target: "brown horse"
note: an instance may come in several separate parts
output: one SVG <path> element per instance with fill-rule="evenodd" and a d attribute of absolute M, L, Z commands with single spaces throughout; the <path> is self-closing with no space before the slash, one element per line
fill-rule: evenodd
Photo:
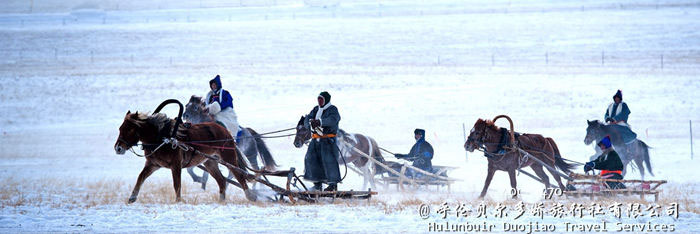
<path fill-rule="evenodd" d="M 171 168 L 173 183 L 177 202 L 181 201 L 181 173 L 183 168 L 195 166 L 203 163 L 208 172 L 213 176 L 219 186 L 220 200 L 225 201 L 225 193 L 226 183 L 218 167 L 218 163 L 192 151 L 185 151 L 178 148 L 174 149 L 168 144 L 162 145 L 164 138 L 170 137 L 170 132 L 176 121 L 161 113 L 150 115 L 135 113 L 128 111 L 119 129 L 120 133 L 114 147 L 117 154 L 123 154 L 141 141 L 144 147 L 146 162 L 144 167 L 139 175 L 135 186 L 129 199 L 129 203 L 135 202 L 144 180 L 160 167 Z M 177 133 L 177 140 L 184 142 L 203 142 L 197 145 L 191 145 L 194 149 L 207 154 L 216 154 L 224 161 L 241 169 L 245 170 L 246 166 L 244 161 L 239 159 L 239 152 L 230 149 L 235 148 L 235 143 L 231 140 L 225 140 L 233 138 L 224 127 L 214 123 L 204 123 L 202 124 L 195 124 L 188 128 L 181 127 Z M 235 173 L 237 179 L 249 200 L 256 200 L 255 194 L 249 190 L 243 175 Z"/>
<path fill-rule="evenodd" d="M 372 189 L 377 189 L 374 179 L 374 175 L 380 175 L 385 172 L 384 168 L 378 166 L 372 161 L 366 158 L 347 145 L 346 142 L 365 154 L 375 159 L 380 162 L 385 163 L 379 147 L 376 141 L 372 138 L 362 134 L 354 133 L 348 133 L 339 128 L 337 136 L 336 145 L 339 150 L 341 158 L 337 159 L 339 164 L 347 164 L 351 163 L 360 170 L 364 178 L 363 183 L 363 190 L 366 189 L 368 182 Z M 296 135 L 293 143 L 296 148 L 300 148 L 311 139 L 312 134 L 310 129 L 306 127 L 304 121 L 306 117 L 302 116 L 297 125 L 296 130 Z"/>
<path fill-rule="evenodd" d="M 517 182 L 515 176 L 516 170 L 529 166 L 549 189 L 549 179 L 543 170 L 543 166 L 534 162 L 534 160 L 527 160 L 524 154 L 510 147 L 504 154 L 497 154 L 498 146 L 501 142 L 504 132 L 493 123 L 500 118 L 506 118 L 510 123 L 511 130 L 507 133 L 511 146 L 520 148 L 553 168 L 557 167 L 566 173 L 570 173 L 574 166 L 563 161 L 560 155 L 557 147 L 552 138 L 546 138 L 538 134 L 524 134 L 520 135 L 516 138 L 514 133 L 512 120 L 508 116 L 502 115 L 498 115 L 493 121 L 489 120 L 478 119 L 471 130 L 468 139 L 465 143 L 464 148 L 470 152 L 485 147 L 485 154 L 488 159 L 488 171 L 484 186 L 480 195 L 480 199 L 485 196 L 494 174 L 496 170 L 507 171 L 509 175 L 511 187 L 516 190 Z M 548 169 L 557 182 L 561 189 L 565 189 L 560 177 L 558 174 Z"/>

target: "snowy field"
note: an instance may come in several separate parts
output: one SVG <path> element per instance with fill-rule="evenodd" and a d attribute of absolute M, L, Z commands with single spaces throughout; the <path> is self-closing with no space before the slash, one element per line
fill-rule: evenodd
<path fill-rule="evenodd" d="M 0 179 L 0 232 L 429 232 L 431 223 L 495 223 L 494 233 L 504 231 L 504 223 L 557 225 L 555 232 L 566 232 L 565 222 L 585 225 L 608 222 L 608 232 L 617 231 L 615 223 L 675 225 L 675 232 L 688 233 L 700 231 L 699 160 L 691 159 L 689 120 L 693 122 L 695 140 L 700 139 L 700 91 L 700 1 L 500 1 L 344 1 L 204 1 L 33 1 L 9 1 L 0 11 Z M 211 179 L 205 192 L 183 173 L 183 203 L 175 203 L 170 170 L 160 169 L 146 181 L 136 204 L 125 204 L 145 160 L 131 154 L 115 155 L 113 146 L 126 110 L 148 112 L 168 97 L 187 101 L 192 94 L 205 95 L 209 79 L 220 73 L 224 88 L 231 92 L 241 125 L 263 132 L 294 127 L 300 116 L 310 111 L 319 92 L 328 90 L 342 117 L 340 128 L 374 137 L 381 146 L 394 152 L 407 153 L 413 143 L 413 128 L 424 128 L 435 151 L 434 164 L 460 167 L 449 175 L 460 179 L 449 192 L 432 188 L 399 192 L 394 189 L 382 190 L 369 201 L 325 201 L 320 204 L 283 204 L 246 201 L 241 191 L 229 187 L 225 204 L 217 201 L 216 185 Z M 548 209 L 558 202 L 568 207 L 575 203 L 592 204 L 589 199 L 541 198 L 543 186 L 525 176 L 517 177 L 522 200 L 510 200 L 507 173 L 497 172 L 485 200 L 477 200 L 486 174 L 486 160 L 480 153 L 465 154 L 462 124 L 469 130 L 477 118 L 490 118 L 503 113 L 513 118 L 517 132 L 540 133 L 556 140 L 564 158 L 585 162 L 594 150 L 583 144 L 587 120 L 601 119 L 616 90 L 621 88 L 632 112 L 629 122 L 640 138 L 652 146 L 651 159 L 654 175 L 644 179 L 668 180 L 658 203 L 636 197 L 596 201 L 606 206 L 617 202 L 647 206 L 679 203 L 681 213 L 677 219 L 662 213 L 659 217 L 567 216 L 561 218 L 533 216 L 496 218 L 491 215 L 499 202 L 513 208 L 521 201 L 530 206 L 543 201 Z M 304 149 L 294 149 L 291 138 L 266 140 L 281 168 L 303 168 Z M 475 212 L 481 203 L 488 205 L 489 217 L 455 217 L 454 208 L 462 202 Z M 362 178 L 350 171 L 339 189 L 362 189 Z M 446 201 L 454 210 L 445 220 L 435 211 Z M 418 215 L 422 203 L 432 206 L 427 220 Z M 640 179 L 638 171 L 630 171 L 626 179 Z M 175 109 L 165 110 L 171 117 Z"/>

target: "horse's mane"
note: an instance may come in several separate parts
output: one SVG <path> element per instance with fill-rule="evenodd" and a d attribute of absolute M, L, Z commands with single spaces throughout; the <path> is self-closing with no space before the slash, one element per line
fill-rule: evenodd
<path fill-rule="evenodd" d="M 497 126 L 495 124 L 492 120 L 486 119 L 487 120 L 481 119 L 480 119 L 477 121 L 481 121 L 485 123 L 485 126 L 490 128 L 494 130 L 498 130 L 501 129 Z"/>
<path fill-rule="evenodd" d="M 349 134 L 345 131 L 341 129 L 338 129 L 338 135 L 340 135 L 344 137 L 349 137 Z"/>
<path fill-rule="evenodd" d="M 346 141 L 350 141 L 353 144 L 355 144 L 353 137 L 348 133 L 345 131 L 341 129 L 338 129 L 338 135 L 339 135 L 346 139 Z"/>
<path fill-rule="evenodd" d="M 163 130 L 163 128 L 168 127 L 169 123 L 171 123 L 173 120 L 169 118 L 166 114 L 162 113 L 149 114 L 147 113 L 136 113 L 137 117 L 136 116 L 136 120 L 143 123 L 147 123 L 156 127 L 159 131 Z"/>
<path fill-rule="evenodd" d="M 305 118 L 303 115 L 297 124 L 297 126 L 301 126 L 305 124 L 304 123 L 303 121 L 305 120 Z"/>
<path fill-rule="evenodd" d="M 594 120 L 589 122 L 589 127 L 592 124 L 594 124 L 594 126 L 601 127 L 605 126 L 607 124 L 605 124 L 599 120 Z"/>
<path fill-rule="evenodd" d="M 194 95 L 192 95 L 189 101 L 189 103 L 194 103 L 192 102 L 201 103 L 204 101 L 202 101 L 202 97 Z"/>

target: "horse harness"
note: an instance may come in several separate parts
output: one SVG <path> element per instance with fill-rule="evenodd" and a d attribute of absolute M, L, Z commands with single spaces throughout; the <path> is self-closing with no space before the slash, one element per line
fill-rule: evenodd
<path fill-rule="evenodd" d="M 483 141 L 484 135 L 486 134 L 481 134 L 482 136 L 478 139 L 471 138 L 471 140 L 475 141 L 479 147 L 477 150 L 482 151 L 485 157 L 489 159 L 494 160 L 498 162 L 502 161 L 509 152 L 515 151 L 519 154 L 518 161 L 518 168 L 521 168 L 522 165 L 528 161 L 529 155 L 524 155 L 519 151 L 517 149 L 520 142 L 518 140 L 522 133 L 514 132 L 515 142 L 510 142 L 509 130 L 505 128 L 500 128 L 501 136 L 499 143 L 487 143 Z M 495 152 L 489 152 L 486 147 L 485 144 L 497 144 L 498 146 Z M 508 150 L 502 153 L 498 153 L 502 150 Z M 496 157 L 500 157 L 500 159 L 496 159 Z"/>

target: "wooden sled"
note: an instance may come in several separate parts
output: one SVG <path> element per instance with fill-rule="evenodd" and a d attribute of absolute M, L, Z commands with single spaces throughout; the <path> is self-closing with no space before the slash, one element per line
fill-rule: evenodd
<path fill-rule="evenodd" d="M 571 173 L 570 176 L 573 180 L 571 180 L 567 183 L 567 187 L 574 186 L 576 190 L 563 191 L 565 195 L 575 197 L 588 197 L 592 199 L 602 196 L 615 196 L 619 195 L 628 196 L 639 195 L 641 199 L 645 199 L 648 195 L 654 195 L 654 202 L 658 201 L 659 195 L 662 191 L 659 187 L 668 182 L 665 180 L 624 180 L 604 179 L 597 175 L 590 175 Z M 614 182 L 619 182 L 625 185 L 626 189 L 611 189 L 605 182 L 609 181 Z"/>

